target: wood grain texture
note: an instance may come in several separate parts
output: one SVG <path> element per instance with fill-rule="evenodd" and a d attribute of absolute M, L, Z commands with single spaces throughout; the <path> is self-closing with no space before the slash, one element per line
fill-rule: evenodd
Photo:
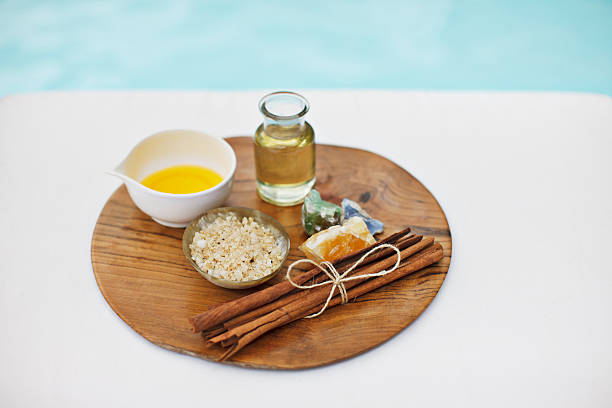
<path fill-rule="evenodd" d="M 396 334 L 416 319 L 434 298 L 443 282 L 450 264 L 452 243 L 446 217 L 433 195 L 417 180 L 396 164 L 372 152 L 337 146 L 317 145 L 317 188 L 325 200 L 339 203 L 344 196 L 357 201 L 374 217 L 385 222 L 385 232 L 376 237 L 380 239 L 409 225 L 415 233 L 433 236 L 444 247 L 444 258 L 434 265 L 359 298 L 355 302 L 328 310 L 316 319 L 303 319 L 271 332 L 247 347 L 226 363 L 259 368 L 298 369 L 324 365 L 351 357 L 373 348 Z M 198 274 L 184 257 L 181 247 L 183 229 L 165 227 L 156 223 L 133 204 L 123 185 L 109 199 L 99 217 L 93 235 L 91 250 L 93 271 L 102 294 L 115 312 L 133 329 L 151 342 L 168 349 L 216 361 L 223 351 L 216 348 L 207 348 L 201 336 L 192 332 L 188 319 L 213 305 L 239 297 L 258 289 L 235 291 L 214 286 Z M 285 265 L 304 256 L 297 248 L 306 238 L 300 223 L 300 206 L 276 207 L 259 199 L 255 190 L 255 183 L 252 139 L 247 137 L 227 138 L 236 152 L 238 161 L 233 190 L 225 205 L 255 208 L 274 217 L 286 228 L 291 240 L 290 256 Z M 285 277 L 282 271 L 269 284 L 274 284 Z"/>

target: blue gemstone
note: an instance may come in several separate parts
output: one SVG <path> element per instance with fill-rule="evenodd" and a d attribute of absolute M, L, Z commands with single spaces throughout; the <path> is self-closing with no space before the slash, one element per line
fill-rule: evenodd
<path fill-rule="evenodd" d="M 384 225 L 381 221 L 371 218 L 368 213 L 360 207 L 360 205 L 350 199 L 344 198 L 342 201 L 343 216 L 344 220 L 348 219 L 352 217 L 358 217 L 363 218 L 365 222 L 368 229 L 372 235 L 383 232 Z"/>

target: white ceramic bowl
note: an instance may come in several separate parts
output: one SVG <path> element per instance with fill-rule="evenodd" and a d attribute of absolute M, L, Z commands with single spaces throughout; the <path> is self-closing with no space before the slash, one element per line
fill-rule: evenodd
<path fill-rule="evenodd" d="M 162 225 L 173 227 L 184 227 L 201 214 L 213 208 L 221 206 L 230 194 L 236 167 L 236 157 L 232 148 L 225 140 L 192 130 L 168 130 L 151 135 L 134 147 L 128 155 L 110 174 L 120 177 L 125 183 L 130 196 L 138 208 Z M 152 173 L 174 165 L 200 165 L 210 168 L 223 177 L 223 181 L 213 188 L 192 194 L 175 194 L 159 192 L 144 186 L 139 182 Z"/>

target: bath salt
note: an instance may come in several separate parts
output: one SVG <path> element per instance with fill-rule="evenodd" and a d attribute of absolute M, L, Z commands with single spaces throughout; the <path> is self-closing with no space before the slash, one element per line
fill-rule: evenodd
<path fill-rule="evenodd" d="M 283 260 L 281 248 L 272 232 L 249 217 L 244 217 L 240 219 L 234 215 L 225 215 L 217 218 L 210 224 L 200 231 L 196 232 L 190 247 L 192 260 L 204 271 L 214 277 L 239 282 L 251 281 L 262 278 L 275 271 Z"/>

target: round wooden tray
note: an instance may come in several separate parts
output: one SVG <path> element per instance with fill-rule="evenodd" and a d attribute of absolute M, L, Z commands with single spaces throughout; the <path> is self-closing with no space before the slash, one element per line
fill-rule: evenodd
<path fill-rule="evenodd" d="M 317 145 L 317 188 L 325 200 L 339 203 L 344 196 L 357 201 L 374 217 L 385 223 L 385 232 L 376 238 L 382 238 L 409 225 L 415 233 L 432 236 L 444 247 L 444 258 L 434 265 L 359 298 L 355 302 L 333 308 L 317 318 L 300 320 L 271 332 L 239 352 L 227 363 L 259 368 L 298 369 L 319 366 L 349 358 L 377 346 L 402 330 L 419 316 L 434 298 L 443 282 L 450 264 L 451 252 L 451 236 L 445 215 L 433 195 L 417 180 L 406 171 L 389 160 L 368 151 L 329 145 Z M 183 229 L 165 227 L 156 223 L 133 204 L 123 185 L 109 199 L 99 217 L 93 235 L 91 253 L 93 270 L 101 292 L 114 311 L 133 329 L 148 340 L 164 348 L 216 361 L 223 351 L 206 347 L 201 335 L 192 333 L 188 318 L 204 311 L 213 305 L 242 296 L 260 288 L 242 291 L 234 291 L 215 286 L 200 276 L 184 257 L 181 246 Z M 300 206 L 280 208 L 259 200 L 255 188 L 252 137 L 234 137 L 227 139 L 236 152 L 238 161 L 233 190 L 225 205 L 255 208 L 276 218 L 289 232 L 292 246 L 287 263 L 304 257 L 297 248 L 306 238 L 300 223 Z M 269 283 L 274 284 L 285 277 L 282 271 Z"/>

